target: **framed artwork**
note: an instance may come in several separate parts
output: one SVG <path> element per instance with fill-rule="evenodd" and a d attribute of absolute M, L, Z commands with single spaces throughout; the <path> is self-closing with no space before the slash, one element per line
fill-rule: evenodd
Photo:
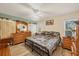
<path fill-rule="evenodd" d="M 54 24 L 54 20 L 47 20 L 46 23 L 46 25 L 53 25 Z"/>

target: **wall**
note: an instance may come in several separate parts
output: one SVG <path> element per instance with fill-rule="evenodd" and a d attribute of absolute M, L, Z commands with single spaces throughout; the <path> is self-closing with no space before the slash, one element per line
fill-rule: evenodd
<path fill-rule="evenodd" d="M 65 35 L 64 34 L 64 22 L 65 20 L 74 19 L 79 19 L 79 11 L 75 12 L 72 13 L 59 16 L 55 16 L 53 17 L 54 21 L 54 25 L 46 26 L 45 23 L 46 19 L 42 21 L 38 22 L 38 27 L 40 30 L 41 31 L 53 31 L 60 32 L 61 36 Z"/>

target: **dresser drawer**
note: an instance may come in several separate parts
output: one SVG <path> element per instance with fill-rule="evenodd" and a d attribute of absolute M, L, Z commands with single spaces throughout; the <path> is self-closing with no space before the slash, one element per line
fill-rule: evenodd
<path fill-rule="evenodd" d="M 71 49 L 71 45 L 72 43 L 70 38 L 68 37 L 64 37 L 63 40 L 63 46 L 62 44 L 63 48 L 70 49 Z"/>

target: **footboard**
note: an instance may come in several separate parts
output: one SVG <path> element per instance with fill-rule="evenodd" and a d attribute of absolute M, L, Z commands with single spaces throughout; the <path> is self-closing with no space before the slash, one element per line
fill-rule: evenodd
<path fill-rule="evenodd" d="M 25 39 L 25 45 L 27 45 L 32 48 L 32 51 L 36 51 L 39 55 L 45 56 L 46 55 L 50 56 L 51 55 L 49 49 L 48 49 L 45 47 L 41 45 L 40 45 L 37 43 L 33 41 L 27 39 L 26 41 Z M 56 46 L 52 48 L 51 52 L 52 52 L 56 49 L 60 42 L 60 41 L 59 39 L 55 45 Z"/>
<path fill-rule="evenodd" d="M 32 48 L 32 51 L 36 51 L 38 54 L 42 56 L 47 55 L 49 56 L 50 54 L 49 55 L 49 50 L 45 47 L 42 46 L 37 43 L 30 40 L 25 40 L 25 45 L 30 46 L 28 47 Z"/>

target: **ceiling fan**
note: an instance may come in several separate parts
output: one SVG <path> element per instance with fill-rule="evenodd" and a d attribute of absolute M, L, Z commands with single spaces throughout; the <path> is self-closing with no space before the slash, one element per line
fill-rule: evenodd
<path fill-rule="evenodd" d="M 30 4 L 21 4 L 24 5 L 24 6 L 29 8 L 32 9 L 33 13 L 34 11 L 33 17 L 37 18 L 41 18 L 44 17 L 42 18 L 48 17 L 52 17 L 50 16 L 52 13 L 45 11 L 41 10 L 38 8 L 37 8 Z M 32 17 L 32 19 L 33 19 L 33 18 Z"/>
<path fill-rule="evenodd" d="M 35 14 L 39 12 L 46 14 L 51 14 L 51 12 L 44 11 L 39 9 L 35 7 L 31 4 L 21 4 L 25 6 L 26 6 L 31 9 L 32 9 Z"/>

